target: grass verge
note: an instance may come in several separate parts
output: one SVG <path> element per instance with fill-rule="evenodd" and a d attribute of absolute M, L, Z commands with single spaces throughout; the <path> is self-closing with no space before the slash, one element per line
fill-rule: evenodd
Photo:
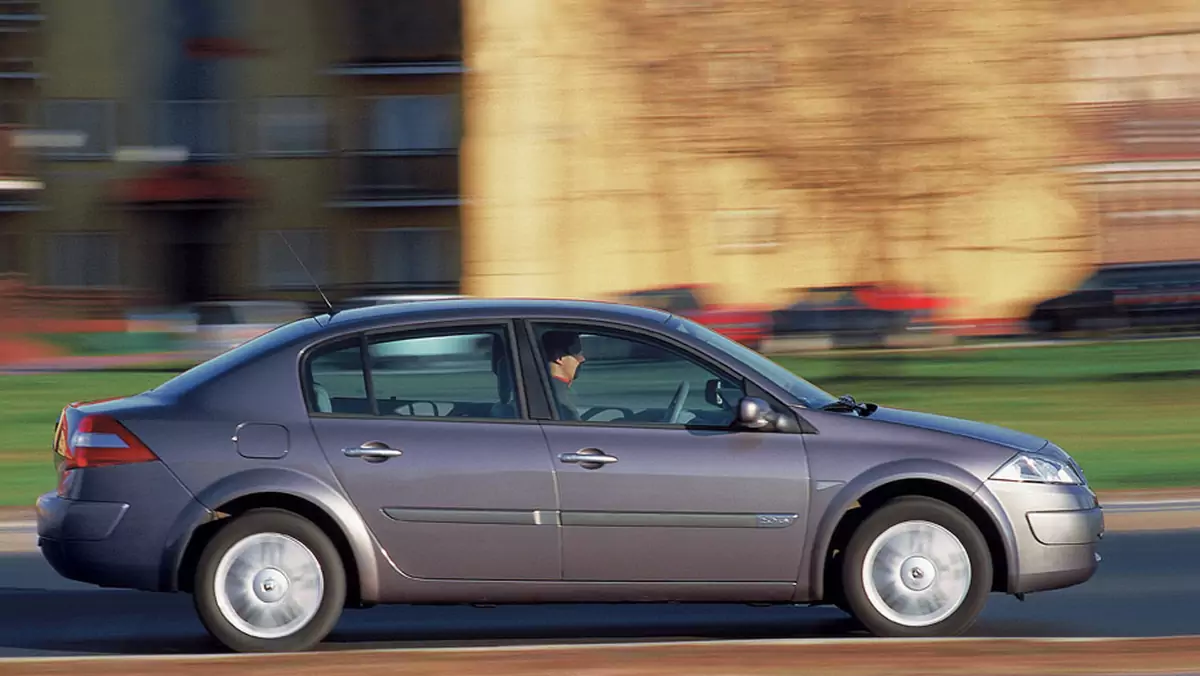
<path fill-rule="evenodd" d="M 1078 458 L 1096 489 L 1170 487 L 1200 485 L 1200 430 L 1194 421 L 1200 394 L 1200 340 L 1165 340 L 1118 343 L 910 353 L 852 353 L 779 358 L 782 364 L 833 393 L 851 393 L 859 400 L 994 423 L 1050 438 Z M 54 487 L 49 439 L 59 410 L 71 401 L 135 393 L 157 385 L 173 375 L 170 371 L 125 370 L 0 376 L 0 505 L 30 505 L 38 494 Z"/>

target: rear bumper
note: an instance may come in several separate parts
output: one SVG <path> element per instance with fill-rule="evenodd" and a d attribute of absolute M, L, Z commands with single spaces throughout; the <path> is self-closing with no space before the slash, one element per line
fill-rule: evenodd
<path fill-rule="evenodd" d="M 38 545 L 44 558 L 56 572 L 68 579 L 96 585 L 149 590 L 157 586 L 156 561 L 148 562 L 130 554 L 118 537 L 114 537 L 129 508 L 129 504 L 112 502 L 88 502 L 64 499 L 53 493 L 48 493 L 39 497 L 36 504 L 37 516 Z"/>
<path fill-rule="evenodd" d="M 52 492 L 41 495 L 36 501 L 38 545 L 44 558 L 57 573 L 70 580 L 106 587 L 154 591 L 163 590 L 164 553 L 170 531 L 178 515 L 195 502 L 190 494 L 160 462 L 89 469 L 74 481 L 71 494 L 65 497 Z"/>
<path fill-rule="evenodd" d="M 1103 511 L 1092 491 L 1085 486 L 1059 486 L 989 481 L 984 486 L 1000 503 L 1009 517 L 1013 531 L 1012 553 L 1008 584 L 1010 593 L 1026 593 L 1064 588 L 1087 582 L 1095 573 L 1101 560 L 1096 549 L 1104 533 Z"/>

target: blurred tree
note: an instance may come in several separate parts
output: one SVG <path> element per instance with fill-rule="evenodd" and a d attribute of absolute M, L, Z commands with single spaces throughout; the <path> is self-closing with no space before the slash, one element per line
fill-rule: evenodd
<path fill-rule="evenodd" d="M 962 219 L 951 217 L 956 200 L 969 199 L 1007 177 L 1044 174 L 1069 153 L 1070 135 L 1060 111 L 1059 90 L 1046 85 L 1062 80 L 1054 36 L 1057 0 L 983 3 L 961 0 L 654 0 L 597 3 L 574 1 L 595 11 L 571 13 L 605 35 L 606 55 L 637 82 L 640 105 L 628 113 L 629 132 L 646 142 L 659 170 L 656 180 L 668 184 L 707 158 L 747 157 L 765 164 L 770 190 L 787 191 L 821 203 L 824 223 L 791 222 L 793 235 L 820 226 L 838 233 L 858 263 L 855 280 L 915 280 L 897 267 L 919 261 L 934 248 L 996 247 L 1002 244 L 964 235 Z M 689 219 L 676 213 L 663 221 L 685 229 Z M 953 287 L 947 281 L 925 277 L 930 286 Z M 677 193 L 663 186 L 663 197 Z"/>

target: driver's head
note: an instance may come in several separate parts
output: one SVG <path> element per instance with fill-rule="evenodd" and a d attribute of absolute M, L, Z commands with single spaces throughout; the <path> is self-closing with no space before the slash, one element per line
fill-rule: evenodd
<path fill-rule="evenodd" d="M 550 372 L 552 376 L 569 383 L 574 380 L 578 368 L 585 360 L 579 335 L 573 332 L 556 330 L 545 333 L 542 338 L 543 349 L 550 366 Z"/>

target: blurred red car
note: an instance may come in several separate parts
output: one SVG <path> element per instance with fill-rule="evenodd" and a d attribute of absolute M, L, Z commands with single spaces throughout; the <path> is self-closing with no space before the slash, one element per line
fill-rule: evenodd
<path fill-rule="evenodd" d="M 770 334 L 770 313 L 767 307 L 716 305 L 707 302 L 706 285 L 677 285 L 626 292 L 618 295 L 619 300 L 625 303 L 655 308 L 689 318 L 753 349 L 759 349 L 764 341 Z"/>

